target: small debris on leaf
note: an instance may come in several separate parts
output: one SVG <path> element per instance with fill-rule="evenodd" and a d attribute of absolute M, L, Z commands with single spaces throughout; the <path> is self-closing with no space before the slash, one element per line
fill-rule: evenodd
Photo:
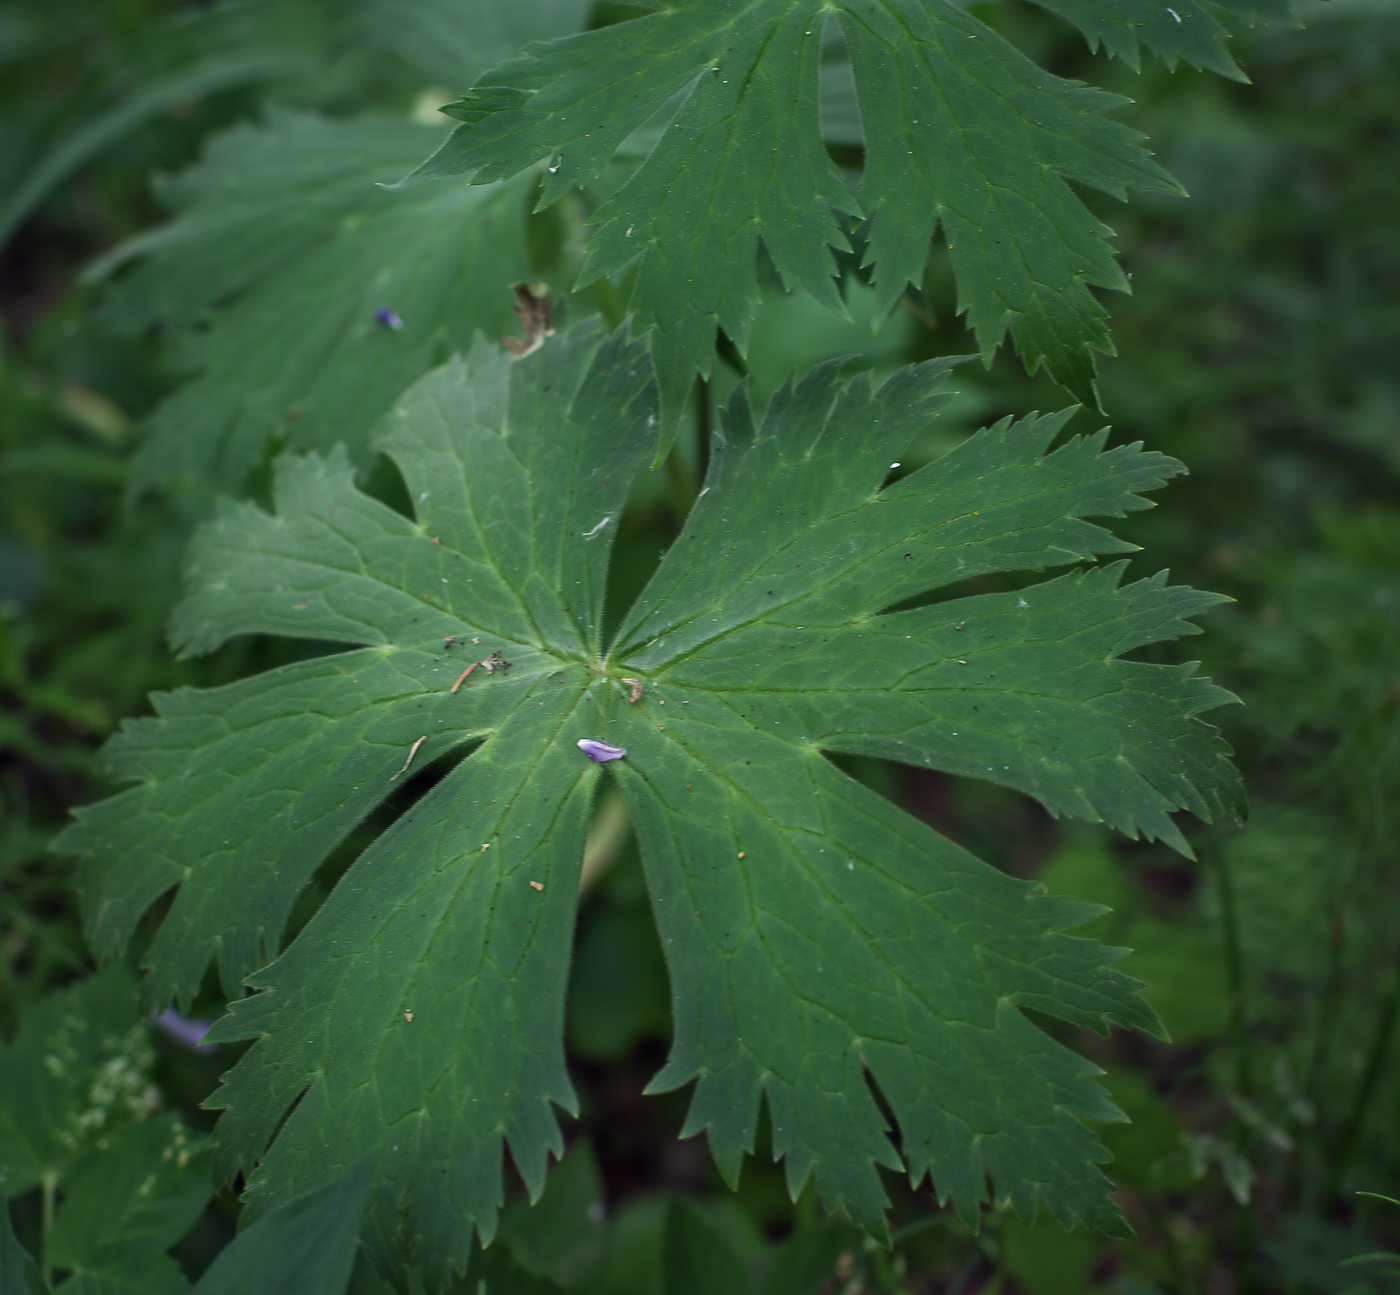
<path fill-rule="evenodd" d="M 503 659 L 501 653 L 497 651 L 492 653 L 489 657 L 472 663 L 463 670 L 449 691 L 454 694 L 459 690 L 469 675 L 478 667 L 483 668 L 487 674 L 492 674 L 498 669 L 503 673 L 511 668 L 512 663 Z M 449 642 L 457 641 L 454 636 Z M 473 639 L 474 644 L 479 640 Z"/>
<path fill-rule="evenodd" d="M 427 740 L 425 735 L 418 738 L 413 744 L 410 749 L 404 764 L 398 772 L 391 777 L 391 781 L 396 780 L 405 772 L 407 771 L 420 747 Z"/>
<path fill-rule="evenodd" d="M 552 336 L 555 332 L 552 316 L 552 309 L 546 284 L 533 284 L 523 283 L 512 285 L 515 296 L 513 307 L 521 326 L 523 337 L 519 338 L 509 335 L 502 335 L 502 342 L 516 361 L 529 355 L 541 347 L 546 337 Z"/>

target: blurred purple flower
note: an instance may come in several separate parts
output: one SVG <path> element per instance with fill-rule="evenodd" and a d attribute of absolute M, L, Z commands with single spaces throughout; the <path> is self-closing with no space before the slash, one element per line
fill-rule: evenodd
<path fill-rule="evenodd" d="M 178 1042 L 202 1056 L 214 1053 L 217 1045 L 202 1042 L 211 1027 L 211 1022 L 187 1018 L 171 1006 L 160 1013 L 152 1015 L 151 1019 L 154 1024 Z"/>
<path fill-rule="evenodd" d="M 608 762 L 620 759 L 626 756 L 627 752 L 626 748 L 615 746 L 599 741 L 591 739 L 580 739 L 577 744 L 584 754 L 594 761 L 600 763 Z"/>
<path fill-rule="evenodd" d="M 390 308 L 382 307 L 375 312 L 375 320 L 385 327 L 396 331 L 402 329 L 404 325 L 402 318 Z"/>

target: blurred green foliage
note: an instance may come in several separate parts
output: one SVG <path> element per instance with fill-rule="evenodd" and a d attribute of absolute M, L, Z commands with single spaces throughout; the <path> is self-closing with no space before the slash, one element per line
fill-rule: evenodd
<path fill-rule="evenodd" d="M 1059 825 L 1008 792 L 858 760 L 851 771 L 1011 871 L 1110 907 L 1093 932 L 1124 946 L 1174 1040 L 1078 1038 L 1132 1122 L 1105 1130 L 1121 1198 L 1139 1236 L 1114 1243 L 993 1212 L 978 1236 L 897 1185 L 895 1248 L 884 1252 L 804 1197 L 792 1206 L 762 1146 L 729 1194 L 699 1147 L 677 1139 L 684 1101 L 640 1098 L 669 1034 L 665 974 L 627 826 L 603 807 L 593 829 L 567 1037 L 583 1106 L 566 1156 L 533 1209 L 518 1197 L 463 1290 L 659 1295 L 848 1292 L 1286 1292 L 1361 1295 L 1395 1288 L 1394 1264 L 1364 1258 L 1400 1248 L 1400 1212 L 1365 1192 L 1396 1194 L 1400 1165 L 1400 405 L 1400 6 L 1392 0 L 1336 0 L 1307 7 L 1304 29 L 1255 31 L 1238 48 L 1253 85 L 1108 62 L 1028 6 L 976 4 L 976 12 L 1053 69 L 1130 93 L 1130 113 L 1193 196 L 1100 207 L 1115 228 L 1135 293 L 1110 302 L 1119 353 L 1100 378 L 1115 436 L 1181 457 L 1193 475 L 1125 529 L 1174 578 L 1233 596 L 1187 648 L 1246 703 L 1223 717 L 1254 800 L 1247 827 L 1193 833 L 1197 861 Z M 105 1276 L 157 1289 L 257 1290 L 258 1228 L 305 1243 L 300 1292 L 343 1289 L 351 1251 L 327 1219 L 358 1219 L 359 1180 L 269 1216 L 230 1247 L 238 1204 L 196 1181 L 209 1116 L 198 1107 L 231 1057 L 198 1053 L 135 1017 L 121 967 L 93 976 L 63 864 L 44 849 L 70 808 L 103 792 L 91 760 L 98 743 L 156 687 L 217 682 L 276 656 L 255 642 L 189 665 L 173 662 L 162 640 L 184 542 L 204 503 L 194 496 L 127 497 L 138 432 L 178 376 L 159 335 L 104 326 L 106 291 L 82 278 L 92 260 L 164 215 L 150 177 L 190 166 L 218 134 L 281 109 L 399 114 L 445 99 L 531 31 L 510 26 L 473 43 L 443 2 L 173 4 L 173 0 L 12 0 L 0 6 L 0 288 L 6 326 L 0 357 L 0 796 L 0 1142 L 6 1149 L 13 1230 L 0 1218 L 0 1289 L 39 1289 L 20 1247 L 38 1252 L 62 1291 L 106 1290 Z M 975 349 L 938 271 L 875 333 L 857 263 L 845 282 L 855 326 L 770 283 L 748 363 L 759 393 L 832 354 L 872 367 Z M 615 601 L 625 603 L 677 532 L 701 464 L 693 441 L 641 487 L 622 526 Z M 937 456 L 985 418 L 1063 402 L 1004 357 L 961 370 L 961 399 L 903 466 Z M 561 283 L 577 260 L 579 211 L 565 205 L 531 224 L 533 268 Z M 386 1289 L 359 1263 L 348 1288 L 366 1295 Z M 561 2 L 549 30 L 584 16 Z M 139 1211 L 123 1204 L 154 1173 Z M 323 894 L 351 850 L 317 878 Z M 212 985 L 195 1012 L 220 1010 Z M 592 294 L 570 309 L 613 308 Z"/>

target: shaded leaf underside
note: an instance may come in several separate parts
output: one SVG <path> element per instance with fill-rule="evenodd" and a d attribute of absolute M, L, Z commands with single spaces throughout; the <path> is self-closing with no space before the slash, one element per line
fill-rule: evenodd
<path fill-rule="evenodd" d="M 283 460 L 272 514 L 238 505 L 200 534 L 175 635 L 193 651 L 249 631 L 345 642 L 351 649 L 206 693 L 174 692 L 116 739 L 109 758 L 135 787 L 83 813 L 63 845 L 81 855 L 93 941 L 115 951 L 157 896 L 180 887 L 148 958 L 152 998 L 192 993 L 213 949 L 232 988 L 276 951 L 291 903 L 328 851 L 414 768 L 477 744 L 361 855 L 305 929 L 216 1028 L 218 1037 L 257 1039 L 225 1079 L 217 1151 L 224 1174 L 251 1170 L 250 1208 L 262 1212 L 378 1154 L 370 1233 L 381 1259 L 392 1255 L 404 1221 L 414 1260 L 436 1271 L 467 1261 L 471 1219 L 485 1237 L 494 1231 L 504 1144 L 534 1191 L 561 1142 L 551 1104 L 573 1109 L 561 1039 L 568 956 L 589 802 L 602 771 L 576 748 L 583 737 L 627 748 L 613 765 L 637 828 L 671 979 L 677 1037 L 656 1089 L 697 1082 L 689 1130 L 704 1129 L 725 1172 L 736 1173 L 765 1095 L 793 1189 L 814 1175 L 826 1201 L 879 1231 L 884 1200 L 875 1165 L 902 1166 L 972 1216 L 988 1191 L 1111 1231 L 1120 1227 L 1085 1120 L 1115 1117 L 1085 1063 L 1030 1024 L 1021 1007 L 1089 1026 L 1155 1024 L 1111 950 L 1065 932 L 1094 911 L 998 873 L 836 770 L 823 751 L 862 751 L 993 780 L 1035 794 L 1051 809 L 1182 844 L 1169 812 L 1233 813 L 1239 792 L 1218 736 L 1195 716 L 1227 697 L 1183 669 L 1120 660 L 1121 652 L 1182 633 L 1211 599 L 1152 580 L 1120 585 L 1120 567 L 1089 568 L 1008 593 L 885 610 L 974 575 L 1077 564 L 1127 547 L 1085 517 L 1122 515 L 1178 469 L 1166 457 L 1079 437 L 1050 450 L 1062 418 L 1003 423 L 886 488 L 887 464 L 937 412 L 941 364 L 900 372 L 877 391 L 826 367 L 778 394 L 760 423 L 733 404 L 699 504 L 610 649 L 598 637 L 608 550 L 631 479 L 649 454 L 656 399 L 644 351 L 580 327 L 516 365 L 484 347 L 423 379 L 392 417 L 382 444 L 402 470 L 416 513 L 411 520 L 358 492 L 343 458 Z M 499 651 L 510 670 L 476 670 L 453 692 L 465 666 Z M 870 1081 L 898 1119 L 901 1152 L 893 1146 Z"/>

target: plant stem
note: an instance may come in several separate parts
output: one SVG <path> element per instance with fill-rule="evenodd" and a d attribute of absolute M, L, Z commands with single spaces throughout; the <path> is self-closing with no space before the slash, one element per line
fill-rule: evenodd
<path fill-rule="evenodd" d="M 1316 1110 L 1320 1108 L 1320 1091 L 1323 1066 L 1335 1036 L 1342 990 L 1343 971 L 1344 931 L 1341 914 L 1333 911 L 1329 921 L 1330 935 L 1323 989 L 1320 999 L 1318 1024 L 1304 1092 Z"/>
<path fill-rule="evenodd" d="M 1333 1049 L 1341 1016 L 1345 984 L 1344 960 L 1345 938 L 1342 914 L 1334 909 L 1330 916 L 1330 938 L 1312 1050 L 1302 1091 L 1312 1110 L 1315 1127 L 1320 1131 L 1324 1126 L 1324 1070 L 1326 1061 Z M 1308 1209 L 1316 1209 L 1326 1169 L 1319 1161 L 1319 1138 L 1312 1138 L 1305 1145 L 1300 1177 L 1303 1197 Z"/>
<path fill-rule="evenodd" d="M 631 830 L 631 820 L 623 796 L 610 786 L 604 793 L 597 807 L 588 831 L 579 881 L 580 894 L 585 893 L 615 862 L 627 840 Z"/>
<path fill-rule="evenodd" d="M 708 473 L 711 451 L 714 412 L 713 407 L 713 395 L 710 381 L 698 377 L 696 388 L 697 444 L 697 479 L 703 484 Z"/>
<path fill-rule="evenodd" d="M 42 1211 L 41 1216 L 41 1239 L 40 1243 L 41 1255 L 41 1273 L 46 1288 L 52 1285 L 52 1266 L 49 1241 L 54 1215 L 56 1186 L 56 1178 L 51 1174 L 45 1174 L 41 1180 Z"/>
<path fill-rule="evenodd" d="M 1237 1059 L 1236 1084 L 1240 1092 L 1248 1097 L 1253 1091 L 1252 1063 L 1246 1037 L 1247 1023 L 1244 962 L 1239 930 L 1237 905 L 1232 873 L 1224 850 L 1217 850 L 1216 861 L 1227 971 L 1231 1000 L 1231 1032 Z"/>
<path fill-rule="evenodd" d="M 688 466 L 681 455 L 679 441 L 673 443 L 665 461 L 665 466 L 677 532 L 683 526 L 696 497 L 696 487 Z"/>
<path fill-rule="evenodd" d="M 609 328 L 614 329 L 620 325 L 625 317 L 625 306 L 610 279 L 602 276 L 591 285 L 591 290 L 600 312 Z"/>
<path fill-rule="evenodd" d="M 891 1235 L 891 1245 L 896 1246 L 904 1240 L 932 1227 L 945 1225 L 947 1221 L 942 1214 L 933 1214 L 895 1230 Z"/>
<path fill-rule="evenodd" d="M 1196 1287 L 1190 1276 L 1177 1238 L 1171 1227 L 1170 1212 L 1145 1192 L 1140 1200 L 1157 1233 L 1161 1238 L 1166 1264 L 1179 1295 L 1194 1295 Z"/>
<path fill-rule="evenodd" d="M 1344 1171 L 1355 1147 L 1380 1080 L 1395 1030 L 1397 1015 L 1400 1011 L 1400 972 L 1392 969 L 1361 1077 L 1337 1147 L 1324 1199 L 1331 1201 L 1338 1193 Z"/>
<path fill-rule="evenodd" d="M 1255 1223 L 1253 1211 L 1253 1192 L 1248 1203 L 1237 1203 L 1236 1207 L 1239 1212 L 1238 1241 L 1238 1255 L 1235 1277 L 1235 1295 L 1247 1295 L 1254 1285 L 1253 1276 L 1255 1241 Z"/>

